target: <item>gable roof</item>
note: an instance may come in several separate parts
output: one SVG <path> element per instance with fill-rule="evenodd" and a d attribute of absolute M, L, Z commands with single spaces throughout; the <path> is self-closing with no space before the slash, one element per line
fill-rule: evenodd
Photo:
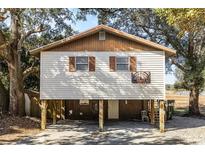
<path fill-rule="evenodd" d="M 98 32 L 102 30 L 109 32 L 109 33 L 117 35 L 117 36 L 125 38 L 133 41 L 137 43 L 140 43 L 146 46 L 152 47 L 160 50 L 161 51 L 165 51 L 167 55 L 175 55 L 176 53 L 176 51 L 172 49 L 159 44 L 153 42 L 136 36 L 123 32 L 105 25 L 99 25 L 95 27 L 86 31 L 63 39 L 43 46 L 32 50 L 30 51 L 31 55 L 36 55 L 40 53 L 42 51 L 46 51 L 50 49 L 75 40 L 85 37 Z"/>

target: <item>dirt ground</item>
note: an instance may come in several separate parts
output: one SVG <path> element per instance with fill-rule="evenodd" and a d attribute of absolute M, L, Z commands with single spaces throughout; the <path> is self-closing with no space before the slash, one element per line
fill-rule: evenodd
<path fill-rule="evenodd" d="M 57 125 L 51 125 L 44 131 L 32 137 L 29 137 L 17 142 L 13 142 L 12 144 L 72 144 L 70 145 L 77 144 L 83 145 L 88 144 L 97 144 L 116 145 L 121 144 L 125 145 L 130 144 L 146 144 L 150 145 L 152 144 L 156 145 L 173 144 L 205 144 L 205 120 L 203 119 L 186 117 L 174 116 L 172 121 L 171 120 L 166 123 L 166 133 L 160 133 L 158 129 L 149 123 L 132 121 L 119 121 L 105 122 L 105 128 L 104 132 L 98 132 L 98 121 L 73 121 L 71 120 L 59 121 Z"/>
<path fill-rule="evenodd" d="M 40 121 L 34 118 L 22 117 L 24 118 L 7 116 L 0 119 L 0 144 L 10 144 L 14 145 L 19 144 L 69 144 L 73 145 L 76 144 L 110 144 L 114 145 L 123 144 L 125 145 L 130 144 L 146 144 L 150 145 L 152 144 L 156 145 L 173 144 L 205 144 L 205 118 L 198 118 L 188 117 L 174 116 L 172 120 L 167 121 L 166 126 L 166 133 L 160 133 L 158 129 L 149 123 L 137 121 L 105 121 L 105 128 L 104 132 L 98 132 L 98 121 L 90 121 L 68 120 L 58 121 L 58 125 L 49 125 L 45 131 L 40 131 Z"/>
<path fill-rule="evenodd" d="M 23 138 L 30 136 L 35 135 L 39 133 L 40 133 L 40 124 L 39 120 L 38 120 L 34 118 L 22 117 L 23 118 L 10 116 L 7 115 L 0 118 L 0 144 L 9 144 L 13 142 L 15 142 Z"/>

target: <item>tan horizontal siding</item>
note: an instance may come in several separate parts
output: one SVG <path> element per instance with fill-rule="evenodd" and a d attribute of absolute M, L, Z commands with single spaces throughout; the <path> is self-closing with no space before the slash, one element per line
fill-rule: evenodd
<path fill-rule="evenodd" d="M 62 52 L 42 52 L 41 57 L 41 91 L 40 93 L 41 99 L 163 99 L 164 97 L 164 53 L 159 51 L 152 52 L 148 51 L 144 52 Z M 151 84 L 140 85 L 131 83 L 131 77 L 130 72 L 110 72 L 109 65 L 109 56 L 134 56 L 137 58 L 137 62 L 136 66 L 138 71 L 151 71 Z M 69 62 L 69 56 L 83 56 L 81 55 L 94 56 L 96 59 L 96 65 L 95 72 L 69 72 L 68 66 Z"/>

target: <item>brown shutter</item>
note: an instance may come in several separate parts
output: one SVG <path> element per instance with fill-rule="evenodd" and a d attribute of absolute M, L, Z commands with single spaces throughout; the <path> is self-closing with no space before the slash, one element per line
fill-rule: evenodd
<path fill-rule="evenodd" d="M 130 57 L 130 72 L 136 72 L 136 57 Z"/>
<path fill-rule="evenodd" d="M 113 72 L 116 70 L 116 57 L 115 56 L 111 56 L 110 58 L 109 56 L 109 61 L 110 71 Z"/>
<path fill-rule="evenodd" d="M 75 72 L 76 71 L 75 64 L 75 57 L 69 57 L 69 71 L 71 72 Z"/>
<path fill-rule="evenodd" d="M 89 71 L 95 71 L 95 57 L 89 57 Z"/>

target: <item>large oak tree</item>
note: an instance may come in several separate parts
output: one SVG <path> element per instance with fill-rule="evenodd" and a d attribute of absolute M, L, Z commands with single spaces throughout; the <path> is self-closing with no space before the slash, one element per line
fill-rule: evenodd
<path fill-rule="evenodd" d="M 183 50 L 176 49 L 179 54 L 178 55 L 182 60 L 180 69 L 183 74 L 182 84 L 184 88 L 190 91 L 189 104 L 189 113 L 191 114 L 200 115 L 199 104 L 199 96 L 200 92 L 204 90 L 205 78 L 205 9 L 157 9 L 157 13 L 163 21 L 165 21 L 179 31 L 179 34 L 176 36 L 180 39 L 185 41 L 182 43 Z"/>
<path fill-rule="evenodd" d="M 72 29 L 71 24 L 76 20 L 81 19 L 82 16 L 75 16 L 71 10 L 67 9 L 0 9 L 0 55 L 1 59 L 6 63 L 8 67 L 9 77 L 9 94 L 10 102 L 9 109 L 11 114 L 17 115 L 21 115 L 21 116 L 25 114 L 25 102 L 24 97 L 25 87 L 25 82 L 28 78 L 30 74 L 35 74 L 39 71 L 38 62 L 33 58 L 29 57 L 28 49 L 40 46 L 53 41 L 53 40 L 57 40 L 75 33 Z M 30 80 L 27 84 L 31 84 Z"/>

